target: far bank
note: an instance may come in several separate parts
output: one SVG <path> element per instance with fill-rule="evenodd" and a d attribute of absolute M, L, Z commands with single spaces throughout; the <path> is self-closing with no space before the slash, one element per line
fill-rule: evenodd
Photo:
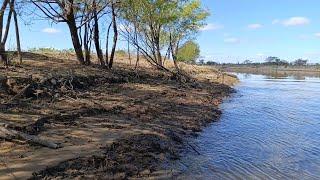
<path fill-rule="evenodd" d="M 274 77 L 286 77 L 293 76 L 298 78 L 300 77 L 302 78 L 306 76 L 313 77 L 320 77 L 320 67 L 318 66 L 263 66 L 243 65 L 219 65 L 215 66 L 212 67 L 214 67 L 221 70 L 226 72 L 243 73 L 253 74 L 260 75 L 258 74 Z"/>

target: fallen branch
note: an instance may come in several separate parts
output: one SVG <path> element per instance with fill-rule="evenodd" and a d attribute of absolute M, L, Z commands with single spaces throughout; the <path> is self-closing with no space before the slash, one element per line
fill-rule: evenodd
<path fill-rule="evenodd" d="M 37 144 L 53 149 L 57 149 L 61 147 L 61 146 L 57 144 L 44 139 L 38 137 L 33 135 L 29 135 L 27 134 L 3 127 L 0 126 L 0 138 L 8 140 L 19 139 L 25 140 L 29 142 Z"/>
<path fill-rule="evenodd" d="M 33 84 L 34 86 L 34 83 L 31 83 L 27 85 L 21 90 L 13 97 L 6 103 L 9 104 L 21 97 L 26 94 L 26 93 Z M 51 77 L 50 75 L 49 77 L 48 77 L 41 79 L 38 85 L 39 86 L 41 86 L 48 81 Z"/>
<path fill-rule="evenodd" d="M 28 85 L 24 87 L 21 91 L 17 92 L 19 93 L 17 94 L 8 101 L 7 104 L 9 104 L 20 97 L 24 94 L 25 94 L 25 93 L 31 85 L 32 84 L 28 84 Z"/>

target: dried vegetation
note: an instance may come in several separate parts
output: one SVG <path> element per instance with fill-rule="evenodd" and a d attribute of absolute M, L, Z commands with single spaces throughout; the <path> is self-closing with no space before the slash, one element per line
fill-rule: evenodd
<path fill-rule="evenodd" d="M 165 164 L 179 157 L 179 152 L 186 144 L 186 138 L 196 135 L 206 125 L 219 117 L 221 113 L 218 108 L 222 98 L 230 94 L 232 90 L 229 85 L 236 82 L 236 78 L 207 67 L 183 65 L 182 69 L 192 75 L 187 78 L 178 80 L 171 74 L 156 70 L 142 61 L 138 69 L 134 69 L 125 58 L 118 57 L 114 69 L 108 70 L 93 66 L 78 66 L 75 60 L 63 60 L 56 55 L 24 53 L 24 65 L 0 69 L 0 127 L 29 135 L 58 145 L 59 149 L 51 149 L 31 139 L 18 137 L 0 138 L 0 178 L 20 178 L 47 179 L 56 178 L 60 179 L 81 178 L 121 179 L 134 178 L 169 177 L 174 172 L 166 171 Z"/>

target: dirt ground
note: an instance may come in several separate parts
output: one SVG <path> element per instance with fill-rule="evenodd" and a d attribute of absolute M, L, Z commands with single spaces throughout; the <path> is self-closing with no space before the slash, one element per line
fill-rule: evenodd
<path fill-rule="evenodd" d="M 0 126 L 4 125 L 8 128 L 40 137 L 58 144 L 62 147 L 58 149 L 51 149 L 20 140 L 14 140 L 8 141 L 0 138 L 0 179 L 126 179 L 143 178 L 158 179 L 171 177 L 176 171 L 166 169 L 166 165 L 179 157 L 179 152 L 185 147 L 187 138 L 197 135 L 203 127 L 218 119 L 221 113 L 218 107 L 224 97 L 233 92 L 229 85 L 237 81 L 235 77 L 223 74 L 214 69 L 206 67 L 183 65 L 187 72 L 191 74 L 194 81 L 190 82 L 180 82 L 167 73 L 161 72 L 142 64 L 138 70 L 134 70 L 125 59 L 118 58 L 114 69 L 108 70 L 93 66 L 88 67 L 77 65 L 77 61 L 55 58 L 51 55 L 24 53 L 25 63 L 21 66 L 14 66 L 7 69 L 0 67 Z M 29 84 L 28 90 L 18 97 L 14 96 Z"/>

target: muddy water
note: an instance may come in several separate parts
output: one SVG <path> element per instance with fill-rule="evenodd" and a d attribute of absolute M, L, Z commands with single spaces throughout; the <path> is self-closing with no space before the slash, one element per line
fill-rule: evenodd
<path fill-rule="evenodd" d="M 214 123 L 204 130 L 198 138 L 191 142 L 200 154 L 190 151 L 185 154 L 181 160 L 173 166 L 182 172 L 178 177 L 181 179 L 320 179 L 320 79 L 309 77 L 298 78 L 292 77 L 281 77 L 281 78 L 258 75 L 253 75 L 237 74 L 242 82 L 235 87 L 238 92 L 226 100 L 222 106 L 223 114 L 219 122 Z"/>

